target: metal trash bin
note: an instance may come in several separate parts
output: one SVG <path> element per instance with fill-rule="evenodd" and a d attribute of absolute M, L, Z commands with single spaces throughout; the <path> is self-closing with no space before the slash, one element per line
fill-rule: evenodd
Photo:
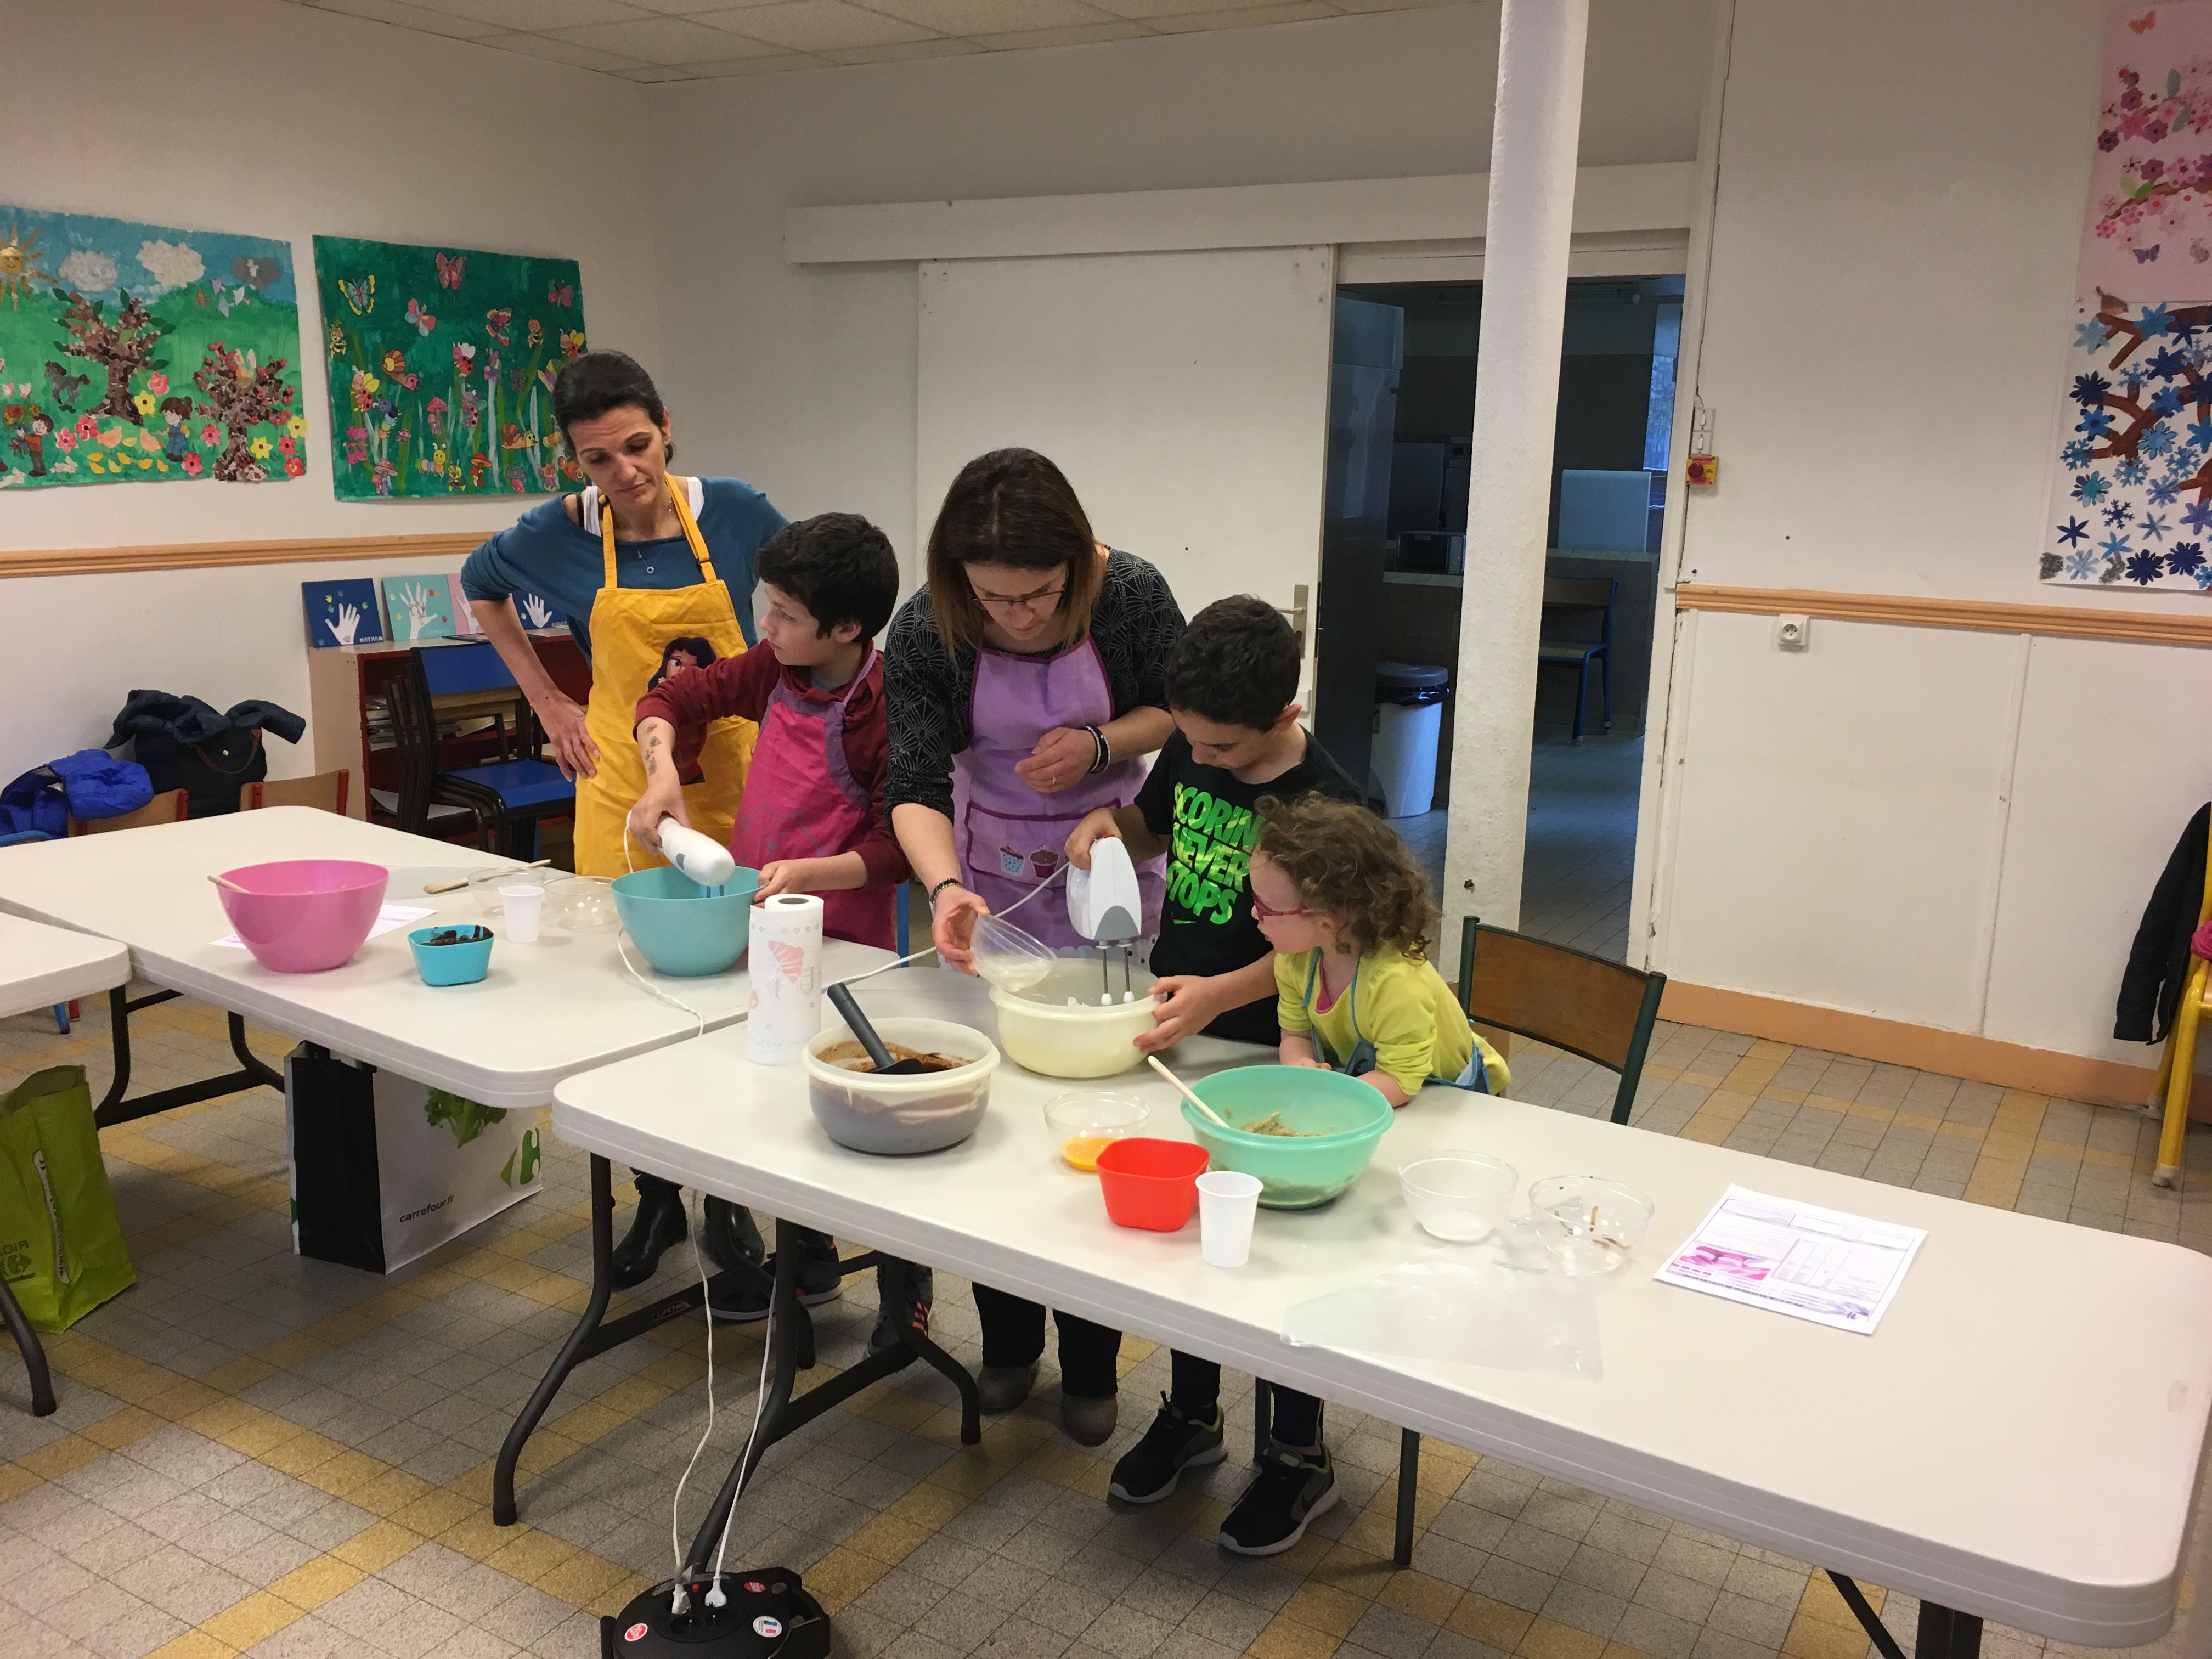
<path fill-rule="evenodd" d="M 1393 818 L 1419 815 L 1432 809 L 1443 702 L 1449 689 L 1449 672 L 1442 666 L 1379 661 L 1376 665 L 1376 699 L 1369 787 L 1384 800 L 1384 817 Z"/>

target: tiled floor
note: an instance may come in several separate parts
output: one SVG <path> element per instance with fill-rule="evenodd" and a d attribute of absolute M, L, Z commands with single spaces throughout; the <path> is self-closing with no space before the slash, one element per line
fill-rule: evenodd
<path fill-rule="evenodd" d="M 584 1158 L 551 1142 L 544 1194 L 386 1279 L 293 1257 L 287 1239 L 280 1103 L 258 1091 L 106 1133 L 107 1163 L 141 1282 L 52 1344 L 64 1405 L 57 1418 L 31 1419 L 12 1355 L 0 1356 L 0 1654 L 136 1656 L 592 1656 L 595 1618 L 669 1571 L 669 1496 L 706 1419 L 702 1328 L 683 1320 L 580 1370 L 531 1448 L 521 1527 L 495 1529 L 486 1514 L 489 1461 L 516 1407 L 585 1298 Z M 1166 1381 L 1166 1356 L 1133 1338 L 1125 1345 L 1124 1431 L 1096 1454 L 1054 1432 L 1054 1388 L 963 1449 L 945 1386 L 918 1370 L 829 1413 L 770 1455 L 732 1529 L 731 1560 L 797 1566 L 835 1610 L 842 1655 L 1143 1659 L 1866 1659 L 1869 1645 L 1831 1589 L 1802 1565 L 1437 1442 L 1427 1443 L 1414 1569 L 1388 1568 L 1395 1431 L 1346 1410 L 1328 1425 L 1347 1500 L 1273 1562 L 1230 1559 L 1211 1540 L 1247 1472 L 1238 1458 L 1150 1512 L 1109 1506 L 1104 1479 Z M 2139 1116 L 1719 1033 L 1668 1026 L 1656 1042 L 1638 1110 L 1648 1127 L 2067 1220 L 2212 1248 L 2212 1210 L 2201 1183 L 2175 1194 L 2149 1185 L 2154 1127 Z M 717 1338 L 720 1413 L 682 1516 L 692 1524 L 745 1431 L 759 1341 L 743 1328 Z M 146 1087 L 223 1065 L 218 1014 L 179 1003 L 142 1015 Z M 105 1084 L 106 1036 L 96 1018 L 67 1040 L 32 1015 L 0 1022 L 0 1087 L 43 1064 L 78 1062 Z M 1517 1096 L 1589 1115 L 1610 1105 L 1611 1078 L 1566 1056 L 1528 1048 L 1515 1055 Z M 872 1316 L 869 1288 L 817 1314 L 825 1364 L 853 1358 Z M 972 1364 L 976 1327 L 964 1285 L 939 1278 L 938 1329 Z M 1992 1629 L 1990 1659 L 2027 1659 L 2044 1642 Z M 1909 1644 L 1913 1602 L 1870 1590 Z M 1249 1427 L 1249 1379 L 1232 1379 L 1231 1431 Z"/>
<path fill-rule="evenodd" d="M 1625 959 L 1644 739 L 1640 733 L 1589 734 L 1579 744 L 1539 732 L 1533 751 L 1519 930 L 1542 939 L 1619 960 Z M 1431 871 L 1433 890 L 1442 894 L 1448 811 L 1390 821 Z"/>

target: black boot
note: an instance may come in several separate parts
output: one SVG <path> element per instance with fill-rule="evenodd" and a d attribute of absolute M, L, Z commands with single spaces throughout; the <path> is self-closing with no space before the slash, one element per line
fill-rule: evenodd
<path fill-rule="evenodd" d="M 763 1237 L 747 1208 L 710 1195 L 705 1199 L 702 1219 L 702 1242 L 708 1256 L 717 1267 L 726 1272 L 745 1262 L 759 1265 L 765 1255 Z"/>
<path fill-rule="evenodd" d="M 687 1237 L 687 1228 L 679 1185 L 643 1172 L 633 1172 L 639 1199 L 631 1228 L 612 1252 L 612 1282 L 617 1288 L 628 1290 L 643 1284 L 656 1273 L 664 1250 Z"/>

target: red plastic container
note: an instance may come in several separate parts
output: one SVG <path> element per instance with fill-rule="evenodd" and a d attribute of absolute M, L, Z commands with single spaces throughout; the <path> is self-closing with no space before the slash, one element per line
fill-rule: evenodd
<path fill-rule="evenodd" d="M 1198 1206 L 1197 1176 L 1206 1170 L 1210 1159 L 1205 1148 L 1188 1142 L 1139 1137 L 1114 1141 L 1098 1154 L 1097 1167 L 1109 1219 L 1121 1226 L 1163 1231 L 1176 1231 L 1189 1220 Z"/>

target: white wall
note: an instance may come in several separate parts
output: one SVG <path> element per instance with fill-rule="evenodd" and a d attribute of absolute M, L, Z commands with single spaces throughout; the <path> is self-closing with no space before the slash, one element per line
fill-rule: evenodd
<path fill-rule="evenodd" d="M 2096 108 L 2100 0 L 1865 0 L 1844 9 L 1740 0 L 1723 120 L 1711 299 L 1697 387 L 1714 415 L 1723 483 L 1690 500 L 1683 577 L 1702 583 L 2200 611 L 2187 594 L 2054 592 L 2034 574 Z M 1674 820 L 1672 866 L 1657 872 L 1662 926 L 1656 963 L 1674 976 L 2142 1065 L 2154 1054 L 2109 1039 L 2118 971 L 2149 887 L 2187 817 L 2212 788 L 2212 732 L 2187 712 L 2212 683 L 2212 658 L 2200 651 L 1817 622 L 1805 656 L 1778 651 L 1766 618 L 1706 614 L 1686 637 L 1686 720 L 1663 799 Z"/>
<path fill-rule="evenodd" d="M 1487 166 L 1498 8 L 1487 4 L 1348 18 L 1276 27 L 654 88 L 655 144 L 667 191 L 687 207 L 664 234 L 664 315 L 713 317 L 712 329 L 684 337 L 664 378 L 685 416 L 708 428 L 701 460 L 757 482 L 793 516 L 837 508 L 863 512 L 887 528 L 911 568 L 915 501 L 916 272 L 912 264 L 799 268 L 783 258 L 782 213 L 795 206 L 1478 173 Z M 1597 0 L 1581 160 L 1589 166 L 1692 158 L 1708 37 L 1705 0 Z M 1173 580 L 1172 559 L 1131 540 L 1131 550 L 1159 559 Z"/>
<path fill-rule="evenodd" d="M 307 473 L 298 481 L 248 486 L 207 482 L 11 491 L 0 504 L 0 548 L 32 549 L 495 530 L 515 516 L 510 501 L 339 503 L 331 495 L 320 324 L 312 296 L 312 238 L 316 233 L 565 255 L 579 258 L 592 341 L 660 356 L 655 222 L 645 89 L 610 77 L 270 0 L 90 0 L 61 8 L 34 0 L 0 0 L 9 135 L 0 148 L 0 202 L 289 239 L 301 287 Z M 453 561 L 386 558 L 362 563 L 0 580 L 0 780 L 57 754 L 100 742 L 128 690 L 144 685 L 200 696 L 218 705 L 258 696 L 307 712 L 301 580 L 444 568 Z M 311 754 L 272 747 L 275 775 L 313 770 Z M 104 43 L 94 89 L 86 68 L 88 42 Z"/>

